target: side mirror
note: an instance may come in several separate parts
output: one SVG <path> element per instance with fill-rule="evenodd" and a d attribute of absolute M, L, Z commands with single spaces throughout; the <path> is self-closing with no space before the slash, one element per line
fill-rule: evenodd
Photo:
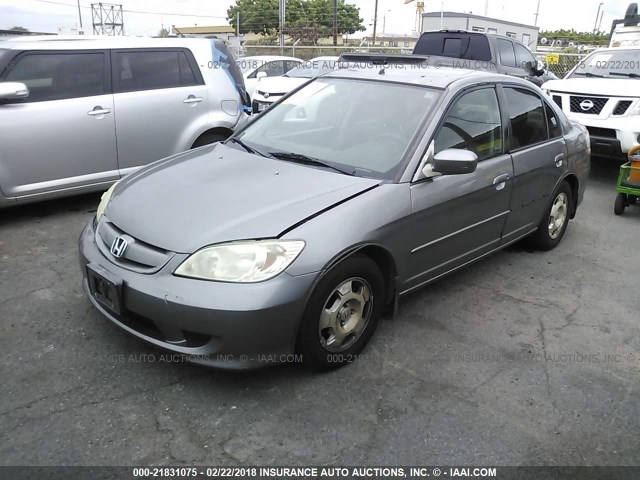
<path fill-rule="evenodd" d="M 0 102 L 8 103 L 8 102 L 20 100 L 26 98 L 29 94 L 29 90 L 27 86 L 23 83 L 17 82 L 0 82 Z"/>
<path fill-rule="evenodd" d="M 544 66 L 541 62 L 537 61 L 535 62 L 531 61 L 527 61 L 525 64 L 525 68 L 535 75 L 536 76 L 540 76 L 544 74 Z"/>
<path fill-rule="evenodd" d="M 258 80 L 258 81 L 262 79 L 267 77 L 267 73 L 263 71 L 257 73 L 256 77 Z"/>
<path fill-rule="evenodd" d="M 472 173 L 476 170 L 478 158 L 474 152 L 462 149 L 446 149 L 436 154 L 433 159 L 433 164 L 427 166 L 430 166 L 433 172 L 439 173 L 443 175 L 448 175 L 467 174 Z"/>

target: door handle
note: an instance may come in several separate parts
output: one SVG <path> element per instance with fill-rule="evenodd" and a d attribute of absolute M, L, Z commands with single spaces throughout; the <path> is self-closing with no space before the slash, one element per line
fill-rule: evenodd
<path fill-rule="evenodd" d="M 184 98 L 183 103 L 188 104 L 195 104 L 199 103 L 203 101 L 203 99 L 199 97 L 195 97 L 194 95 L 190 95 L 185 99 Z"/>
<path fill-rule="evenodd" d="M 94 109 L 86 113 L 90 116 L 99 116 L 109 114 L 111 113 L 111 109 L 105 109 L 100 106 L 95 106 Z"/>
<path fill-rule="evenodd" d="M 554 161 L 556 167 L 561 167 L 566 156 L 564 153 L 562 153 L 557 155 L 556 154 Z"/>
<path fill-rule="evenodd" d="M 510 176 L 507 172 L 498 176 L 494 178 L 493 183 L 498 191 L 504 189 L 506 182 L 509 180 Z"/>

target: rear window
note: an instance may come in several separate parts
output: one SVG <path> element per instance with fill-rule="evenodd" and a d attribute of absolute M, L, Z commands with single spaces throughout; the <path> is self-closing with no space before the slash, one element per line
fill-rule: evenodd
<path fill-rule="evenodd" d="M 450 57 L 470 60 L 491 61 L 491 52 L 488 40 L 484 35 L 464 33 L 436 32 L 427 32 L 422 34 L 414 50 L 413 54 Z"/>

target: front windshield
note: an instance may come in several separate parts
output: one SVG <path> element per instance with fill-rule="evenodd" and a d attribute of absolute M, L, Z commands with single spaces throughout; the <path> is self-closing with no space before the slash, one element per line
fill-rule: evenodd
<path fill-rule="evenodd" d="M 593 53 L 580 63 L 569 78 L 584 77 L 621 78 L 640 78 L 640 57 L 639 50 L 631 50 L 621 49 L 619 50 L 610 50 Z"/>
<path fill-rule="evenodd" d="M 329 72 L 335 69 L 337 65 L 337 59 L 319 59 L 317 60 L 313 60 L 306 62 L 295 68 L 288 71 L 284 76 L 296 78 L 314 78 Z"/>
<path fill-rule="evenodd" d="M 422 87 L 379 81 L 371 81 L 323 77 L 314 81 L 270 109 L 245 129 L 238 138 L 249 146 L 264 154 L 292 153 L 316 159 L 357 175 L 385 179 L 393 179 L 402 165 L 404 157 L 423 120 L 431 111 L 442 91 Z"/>

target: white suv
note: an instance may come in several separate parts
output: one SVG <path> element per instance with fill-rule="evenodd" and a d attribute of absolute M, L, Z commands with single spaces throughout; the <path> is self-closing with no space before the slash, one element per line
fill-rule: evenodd
<path fill-rule="evenodd" d="M 625 156 L 630 149 L 640 143 L 640 47 L 602 49 L 595 51 L 568 73 L 564 79 L 546 82 L 542 87 L 570 119 L 584 125 L 590 132 L 592 154 L 597 156 L 616 157 Z"/>

